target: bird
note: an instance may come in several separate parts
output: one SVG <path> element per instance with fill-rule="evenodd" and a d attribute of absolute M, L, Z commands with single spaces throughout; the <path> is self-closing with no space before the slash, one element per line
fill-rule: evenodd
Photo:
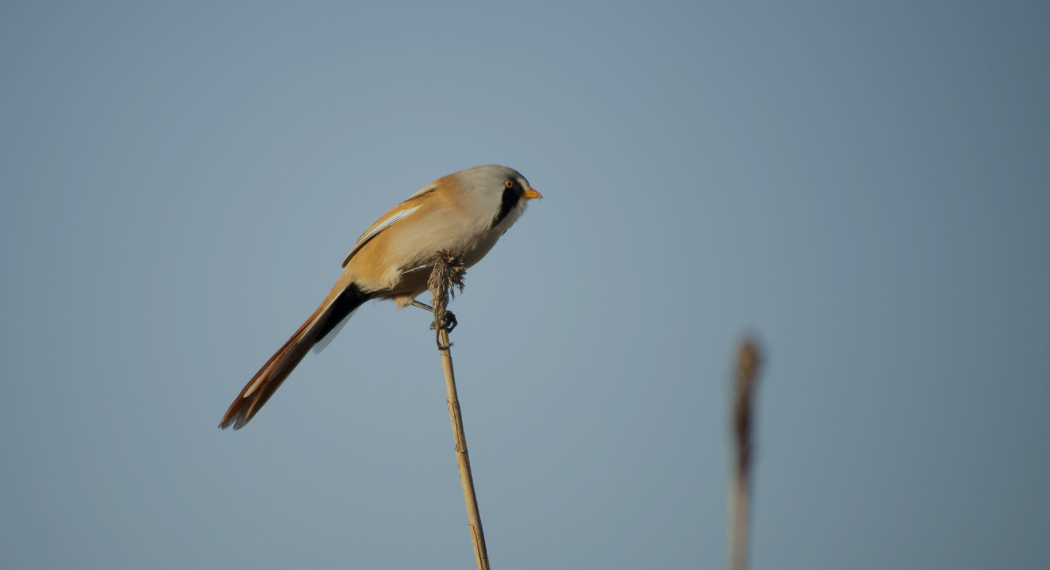
<path fill-rule="evenodd" d="M 464 268 L 473 266 L 489 252 L 499 239 L 525 211 L 527 201 L 543 198 L 518 171 L 505 166 L 483 165 L 459 171 L 435 180 L 395 206 L 365 230 L 342 263 L 343 269 L 332 289 L 315 311 L 246 384 L 220 421 L 219 427 L 239 429 L 250 421 L 312 348 L 318 351 L 326 346 L 358 308 L 368 300 L 392 300 L 399 309 L 411 305 L 430 308 L 414 299 L 427 289 L 431 268 L 440 253 L 449 252 L 461 256 Z"/>

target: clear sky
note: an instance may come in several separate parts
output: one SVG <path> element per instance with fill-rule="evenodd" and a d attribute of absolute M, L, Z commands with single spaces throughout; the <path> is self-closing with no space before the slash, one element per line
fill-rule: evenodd
<path fill-rule="evenodd" d="M 239 389 L 323 299 L 358 234 L 390 207 L 439 176 L 474 165 L 499 162 L 520 170 L 544 195 L 468 276 L 466 291 L 451 304 L 459 319 L 453 352 L 480 505 L 493 568 L 719 568 L 725 562 L 729 375 L 734 345 L 749 331 L 762 341 L 767 363 L 760 387 L 752 569 L 1050 568 L 1050 2 L 890 2 L 515 2 L 431 3 L 4 2 L 0 9 L 0 566 L 11 569 L 364 568 L 471 568 L 473 563 L 437 351 L 426 313 L 379 302 L 366 304 L 323 353 L 309 356 L 250 425 L 236 433 L 215 427 Z"/>

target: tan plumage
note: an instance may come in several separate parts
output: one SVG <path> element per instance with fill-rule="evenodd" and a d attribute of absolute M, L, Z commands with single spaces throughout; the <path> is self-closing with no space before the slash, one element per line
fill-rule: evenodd
<path fill-rule="evenodd" d="M 248 382 L 221 420 L 220 427 L 238 429 L 250 421 L 316 343 L 328 341 L 354 310 L 369 299 L 392 299 L 399 309 L 411 304 L 414 298 L 426 290 L 431 264 L 439 251 L 462 253 L 465 266 L 470 267 L 487 254 L 499 238 L 523 214 L 527 200 L 541 197 L 520 173 L 503 166 L 487 165 L 464 170 L 441 178 L 423 188 L 382 216 L 363 233 L 343 263 L 344 268 L 332 289 L 318 308 Z"/>

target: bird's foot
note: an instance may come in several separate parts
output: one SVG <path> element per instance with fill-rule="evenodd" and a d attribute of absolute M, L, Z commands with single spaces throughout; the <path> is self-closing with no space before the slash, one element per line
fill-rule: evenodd
<path fill-rule="evenodd" d="M 459 324 L 454 313 L 446 310 L 443 316 L 441 327 L 443 329 L 447 332 L 451 333 L 454 328 Z M 435 325 L 432 323 L 430 329 L 435 330 Z"/>
<path fill-rule="evenodd" d="M 454 314 L 450 311 L 445 310 L 440 328 L 450 333 L 459 324 Z M 424 303 L 417 301 L 413 301 L 412 305 L 428 311 L 432 313 L 434 312 L 434 308 Z M 430 327 L 432 330 L 436 330 L 436 323 L 432 323 Z"/>

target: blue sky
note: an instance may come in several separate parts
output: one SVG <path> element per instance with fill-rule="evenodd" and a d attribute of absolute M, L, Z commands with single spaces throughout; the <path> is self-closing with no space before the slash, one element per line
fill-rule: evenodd
<path fill-rule="evenodd" d="M 437 353 L 426 313 L 379 302 L 365 305 L 324 353 L 309 356 L 250 426 L 234 434 L 215 427 L 241 386 L 324 298 L 355 238 L 380 214 L 432 180 L 465 167 L 495 162 L 517 168 L 544 194 L 468 278 L 452 307 L 460 321 L 452 349 L 491 564 L 499 568 L 707 568 L 725 565 L 729 374 L 735 343 L 752 332 L 764 346 L 751 568 L 1039 568 L 1050 564 L 1050 381 L 1050 45 L 1050 6 L 1040 2 L 717 3 L 224 3 L 6 3 L 0 7 L 0 407 L 0 561 L 5 568 L 464 568 L 473 564 Z"/>

